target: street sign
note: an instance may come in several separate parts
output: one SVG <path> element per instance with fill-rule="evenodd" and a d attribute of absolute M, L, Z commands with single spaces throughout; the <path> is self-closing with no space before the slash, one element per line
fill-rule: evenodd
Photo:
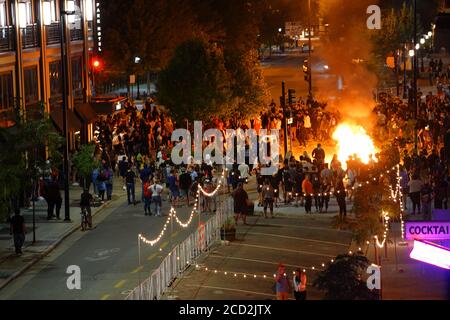
<path fill-rule="evenodd" d="M 423 241 L 414 241 L 414 248 L 410 255 L 412 259 L 416 260 L 436 266 L 445 269 L 450 270 L 450 249 L 429 242 Z"/>
<path fill-rule="evenodd" d="M 408 240 L 450 240 L 450 222 L 406 222 L 405 227 L 405 239 Z"/>
<path fill-rule="evenodd" d="M 130 84 L 135 84 L 136 82 L 136 76 L 134 75 L 130 75 Z"/>

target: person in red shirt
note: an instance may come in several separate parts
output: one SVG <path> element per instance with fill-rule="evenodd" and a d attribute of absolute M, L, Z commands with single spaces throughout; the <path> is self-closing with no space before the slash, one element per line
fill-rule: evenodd
<path fill-rule="evenodd" d="M 314 191 L 313 185 L 310 180 L 310 176 L 308 175 L 307 174 L 305 178 L 303 181 L 302 186 L 302 190 L 305 195 L 305 208 L 306 214 L 310 214 L 313 212 L 311 211 L 312 205 L 312 198 Z"/>

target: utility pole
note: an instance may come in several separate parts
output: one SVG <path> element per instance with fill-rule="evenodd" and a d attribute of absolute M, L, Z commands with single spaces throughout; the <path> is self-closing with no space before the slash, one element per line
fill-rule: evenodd
<path fill-rule="evenodd" d="M 309 56 L 308 60 L 309 66 L 309 99 L 312 103 L 313 98 L 312 87 L 312 63 L 311 59 L 312 53 L 312 45 L 311 26 L 311 0 L 308 0 L 308 29 L 309 43 L 308 48 L 309 46 Z"/>
<path fill-rule="evenodd" d="M 63 98 L 62 115 L 64 142 L 63 167 L 64 181 L 64 202 L 65 222 L 71 222 L 70 215 L 69 185 L 69 172 L 68 155 L 69 141 L 67 117 L 68 107 L 69 103 L 68 98 L 68 80 L 67 49 L 66 45 L 67 39 L 66 15 L 71 13 L 65 11 L 65 1 L 61 0 L 60 3 L 61 12 L 60 13 L 61 19 L 60 23 L 61 39 L 60 46 L 61 44 L 61 73 L 63 82 L 62 91 Z"/>
<path fill-rule="evenodd" d="M 283 111 L 284 127 L 284 156 L 286 156 L 288 152 L 288 136 L 287 138 L 288 130 L 287 120 L 286 109 L 286 98 L 285 83 L 283 80 L 282 85 L 282 89 L 281 106 Z"/>

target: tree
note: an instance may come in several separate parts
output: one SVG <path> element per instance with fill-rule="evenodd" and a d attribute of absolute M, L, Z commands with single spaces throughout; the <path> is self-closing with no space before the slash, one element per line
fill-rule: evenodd
<path fill-rule="evenodd" d="M 15 125 L 11 128 L 0 128 L 0 146 L 1 150 L 8 151 L 0 153 L 0 187 L 0 218 L 7 216 L 14 208 L 19 207 L 19 200 L 24 191 L 31 189 L 31 184 L 32 180 L 36 181 L 39 175 L 47 169 L 46 157 L 41 154 L 38 150 L 46 148 L 48 157 L 53 159 L 53 164 L 57 164 L 61 157 L 59 150 L 63 142 L 63 140 L 56 130 L 48 115 L 42 111 L 44 106 L 41 104 L 41 112 L 36 116 L 25 121 L 20 113 L 15 113 Z M 16 110 L 21 110 L 17 106 Z"/>
<path fill-rule="evenodd" d="M 318 273 L 313 285 L 320 290 L 325 292 L 324 300 L 375 300 L 375 294 L 369 290 L 365 281 L 363 281 L 362 276 L 365 272 L 370 264 L 369 260 L 364 256 L 360 254 L 347 254 L 343 255 L 340 255 L 331 263 L 327 266 L 325 270 Z"/>
<path fill-rule="evenodd" d="M 261 70 L 257 52 L 254 50 L 247 52 L 242 52 L 227 50 L 225 53 L 225 66 L 230 76 L 230 85 L 231 93 L 230 108 L 227 109 L 229 117 L 233 119 L 235 128 L 240 125 L 240 120 L 257 116 L 264 106 L 267 93 L 267 88 Z"/>
<path fill-rule="evenodd" d="M 166 65 L 172 56 L 175 49 L 180 43 L 202 33 L 197 23 L 188 1 L 180 0 L 167 1 L 163 0 L 124 0 L 122 1 L 102 1 L 102 23 L 105 30 L 103 37 L 105 57 L 109 70 L 113 72 L 130 74 L 135 72 L 152 71 L 158 71 Z M 141 57 L 141 62 L 136 65 L 134 57 Z"/>
<path fill-rule="evenodd" d="M 80 175 L 83 179 L 83 188 L 88 188 L 90 184 L 92 173 L 95 169 L 99 167 L 99 162 L 94 156 L 96 146 L 94 144 L 82 145 L 80 151 L 76 153 L 73 157 L 73 162 L 75 167 Z"/>
<path fill-rule="evenodd" d="M 205 40 L 199 39 L 193 39 L 182 44 L 177 48 L 174 56 L 167 67 L 160 74 L 158 85 L 158 98 L 160 103 L 169 108 L 177 121 L 181 121 L 184 119 L 191 121 L 202 119 L 206 119 L 213 115 L 219 116 L 226 110 L 225 106 L 230 97 L 229 78 L 225 65 L 222 51 L 215 45 L 208 44 Z"/>

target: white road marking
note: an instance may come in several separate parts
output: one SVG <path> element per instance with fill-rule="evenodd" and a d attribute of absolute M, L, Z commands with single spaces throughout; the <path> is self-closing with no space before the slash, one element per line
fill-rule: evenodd
<path fill-rule="evenodd" d="M 296 253 L 304 254 L 309 255 L 325 257 L 334 258 L 336 257 L 333 255 L 321 254 L 313 252 L 304 251 L 300 250 L 296 250 L 281 248 L 272 247 L 256 245 L 246 244 L 237 243 L 233 243 L 233 246 L 243 246 L 256 248 L 270 250 L 278 251 L 282 251 Z"/>
<path fill-rule="evenodd" d="M 201 288 L 217 290 L 228 291 L 233 291 L 242 293 L 258 295 L 265 296 L 273 298 L 275 298 L 275 296 L 276 295 L 259 292 L 244 290 L 229 288 L 220 287 L 201 285 L 190 285 L 188 284 L 185 286 L 190 287 Z"/>
<path fill-rule="evenodd" d="M 342 243 L 325 241 L 321 240 L 317 240 L 305 238 L 294 237 L 281 235 L 264 233 L 250 232 L 237 232 L 241 234 L 253 235 L 257 235 L 275 237 L 289 239 L 296 240 L 313 242 L 325 244 L 335 245 L 340 246 L 349 247 L 350 245 L 349 243 L 347 244 Z"/>

